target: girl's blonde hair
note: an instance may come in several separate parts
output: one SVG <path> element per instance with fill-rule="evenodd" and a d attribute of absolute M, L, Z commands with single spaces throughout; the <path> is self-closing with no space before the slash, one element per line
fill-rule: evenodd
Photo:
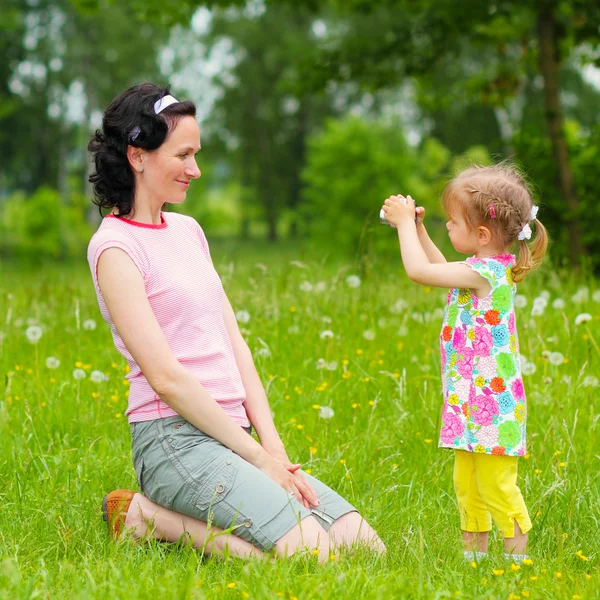
<path fill-rule="evenodd" d="M 506 248 L 518 240 L 518 236 L 525 225 L 529 224 L 533 205 L 532 194 L 525 180 L 513 166 L 501 164 L 492 167 L 474 166 L 461 172 L 447 184 L 442 196 L 442 201 L 445 212 L 449 215 L 460 213 L 471 231 L 482 225 L 487 227 L 498 242 Z M 548 234 L 540 220 L 535 218 L 535 236 L 533 240 L 519 240 L 519 245 L 517 262 L 513 269 L 513 276 L 516 283 L 522 281 L 530 271 L 536 268 L 541 264 L 548 245 Z"/>

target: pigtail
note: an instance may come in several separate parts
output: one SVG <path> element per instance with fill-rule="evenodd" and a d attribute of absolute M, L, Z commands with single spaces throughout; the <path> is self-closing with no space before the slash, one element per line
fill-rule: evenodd
<path fill-rule="evenodd" d="M 512 269 L 514 281 L 518 283 L 524 280 L 531 270 L 538 268 L 541 264 L 545 255 L 547 249 L 549 238 L 547 231 L 543 224 L 538 219 L 534 219 L 533 223 L 535 224 L 536 232 L 534 240 L 530 243 L 526 240 L 520 240 L 519 245 L 517 264 Z"/>

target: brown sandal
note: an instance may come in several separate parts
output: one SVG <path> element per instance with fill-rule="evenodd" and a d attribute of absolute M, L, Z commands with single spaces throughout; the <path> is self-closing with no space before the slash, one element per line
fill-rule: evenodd
<path fill-rule="evenodd" d="M 108 524 L 110 536 L 117 540 L 121 532 L 121 529 L 125 522 L 125 518 L 132 500 L 136 492 L 131 490 L 115 490 L 106 495 L 103 499 L 102 504 L 103 520 Z"/>

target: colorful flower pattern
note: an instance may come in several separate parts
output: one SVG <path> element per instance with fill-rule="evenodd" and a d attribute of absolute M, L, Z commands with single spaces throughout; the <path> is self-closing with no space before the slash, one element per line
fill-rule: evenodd
<path fill-rule="evenodd" d="M 491 284 L 490 294 L 484 298 L 477 298 L 470 290 L 450 289 L 441 336 L 442 373 L 444 402 L 439 446 L 495 455 L 522 456 L 526 453 L 526 399 L 520 370 L 519 349 L 514 308 L 516 289 L 512 275 L 512 267 L 515 263 L 515 256 L 509 254 L 483 258 L 471 257 L 464 262 Z"/>

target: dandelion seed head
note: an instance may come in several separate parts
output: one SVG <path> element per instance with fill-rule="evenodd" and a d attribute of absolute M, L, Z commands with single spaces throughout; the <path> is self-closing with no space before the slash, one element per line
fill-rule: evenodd
<path fill-rule="evenodd" d="M 86 373 L 83 369 L 79 368 L 76 368 L 73 372 L 73 377 L 77 380 L 81 380 L 86 378 Z"/>
<path fill-rule="evenodd" d="M 600 303 L 600 289 L 597 290 L 593 292 L 595 293 L 592 294 L 592 298 L 594 302 L 599 303 Z"/>
<path fill-rule="evenodd" d="M 580 325 L 584 323 L 588 322 L 592 320 L 592 315 L 588 313 L 579 313 L 575 318 L 575 325 Z"/>
<path fill-rule="evenodd" d="M 319 417 L 325 419 L 330 419 L 335 415 L 334 411 L 331 407 L 325 406 L 321 406 L 319 410 Z"/>
<path fill-rule="evenodd" d="M 36 325 L 32 325 L 27 328 L 25 334 L 27 338 L 30 343 L 35 344 L 41 339 L 42 335 L 42 329 Z"/>
<path fill-rule="evenodd" d="M 535 364 L 531 362 L 526 362 L 522 368 L 522 374 L 525 375 L 533 375 L 536 371 L 537 369 Z"/>
<path fill-rule="evenodd" d="M 240 323 L 245 324 L 249 322 L 250 318 L 250 314 L 245 310 L 240 310 L 235 313 L 235 314 L 237 322 Z"/>
<path fill-rule="evenodd" d="M 564 356 L 562 353 L 558 352 L 553 352 L 549 355 L 548 359 L 551 365 L 558 366 L 563 364 L 564 360 Z"/>
<path fill-rule="evenodd" d="M 375 339 L 376 336 L 374 331 L 371 329 L 370 329 L 363 332 L 363 337 L 367 340 L 371 341 Z"/>
<path fill-rule="evenodd" d="M 299 286 L 299 290 L 306 292 L 311 292 L 313 289 L 313 284 L 308 281 L 303 281 Z"/>
<path fill-rule="evenodd" d="M 97 326 L 96 321 L 92 319 L 88 319 L 83 321 L 82 326 L 84 330 L 95 330 Z"/>
<path fill-rule="evenodd" d="M 97 370 L 93 370 L 90 375 L 90 379 L 95 383 L 100 383 L 108 379 L 101 371 Z"/>
<path fill-rule="evenodd" d="M 581 385 L 585 387 L 591 387 L 595 388 L 599 386 L 599 382 L 598 378 L 592 375 L 587 375 L 583 380 Z"/>
<path fill-rule="evenodd" d="M 527 304 L 528 302 L 527 297 L 521 294 L 516 294 L 514 302 L 516 307 L 519 308 L 523 308 L 528 305 Z"/>
<path fill-rule="evenodd" d="M 346 279 L 346 285 L 351 288 L 356 288 L 360 287 L 361 284 L 361 280 L 359 276 L 355 275 L 349 275 Z"/>
<path fill-rule="evenodd" d="M 389 308 L 390 312 L 394 314 L 399 314 L 405 310 L 408 306 L 408 302 L 407 301 L 403 299 L 399 299 Z"/>
<path fill-rule="evenodd" d="M 47 358 L 46 359 L 45 363 L 47 368 L 51 369 L 55 369 L 59 367 L 60 365 L 60 360 L 57 358 L 52 356 Z"/>
<path fill-rule="evenodd" d="M 561 298 L 556 298 L 552 303 L 552 307 L 557 310 L 562 310 L 566 307 L 566 302 Z"/>
<path fill-rule="evenodd" d="M 269 348 L 265 347 L 262 347 L 257 350 L 256 354 L 261 357 L 265 358 L 271 356 L 271 352 Z"/>
<path fill-rule="evenodd" d="M 333 331 L 329 330 L 325 330 L 320 333 L 320 338 L 323 339 L 330 339 L 334 337 L 334 335 Z"/>

